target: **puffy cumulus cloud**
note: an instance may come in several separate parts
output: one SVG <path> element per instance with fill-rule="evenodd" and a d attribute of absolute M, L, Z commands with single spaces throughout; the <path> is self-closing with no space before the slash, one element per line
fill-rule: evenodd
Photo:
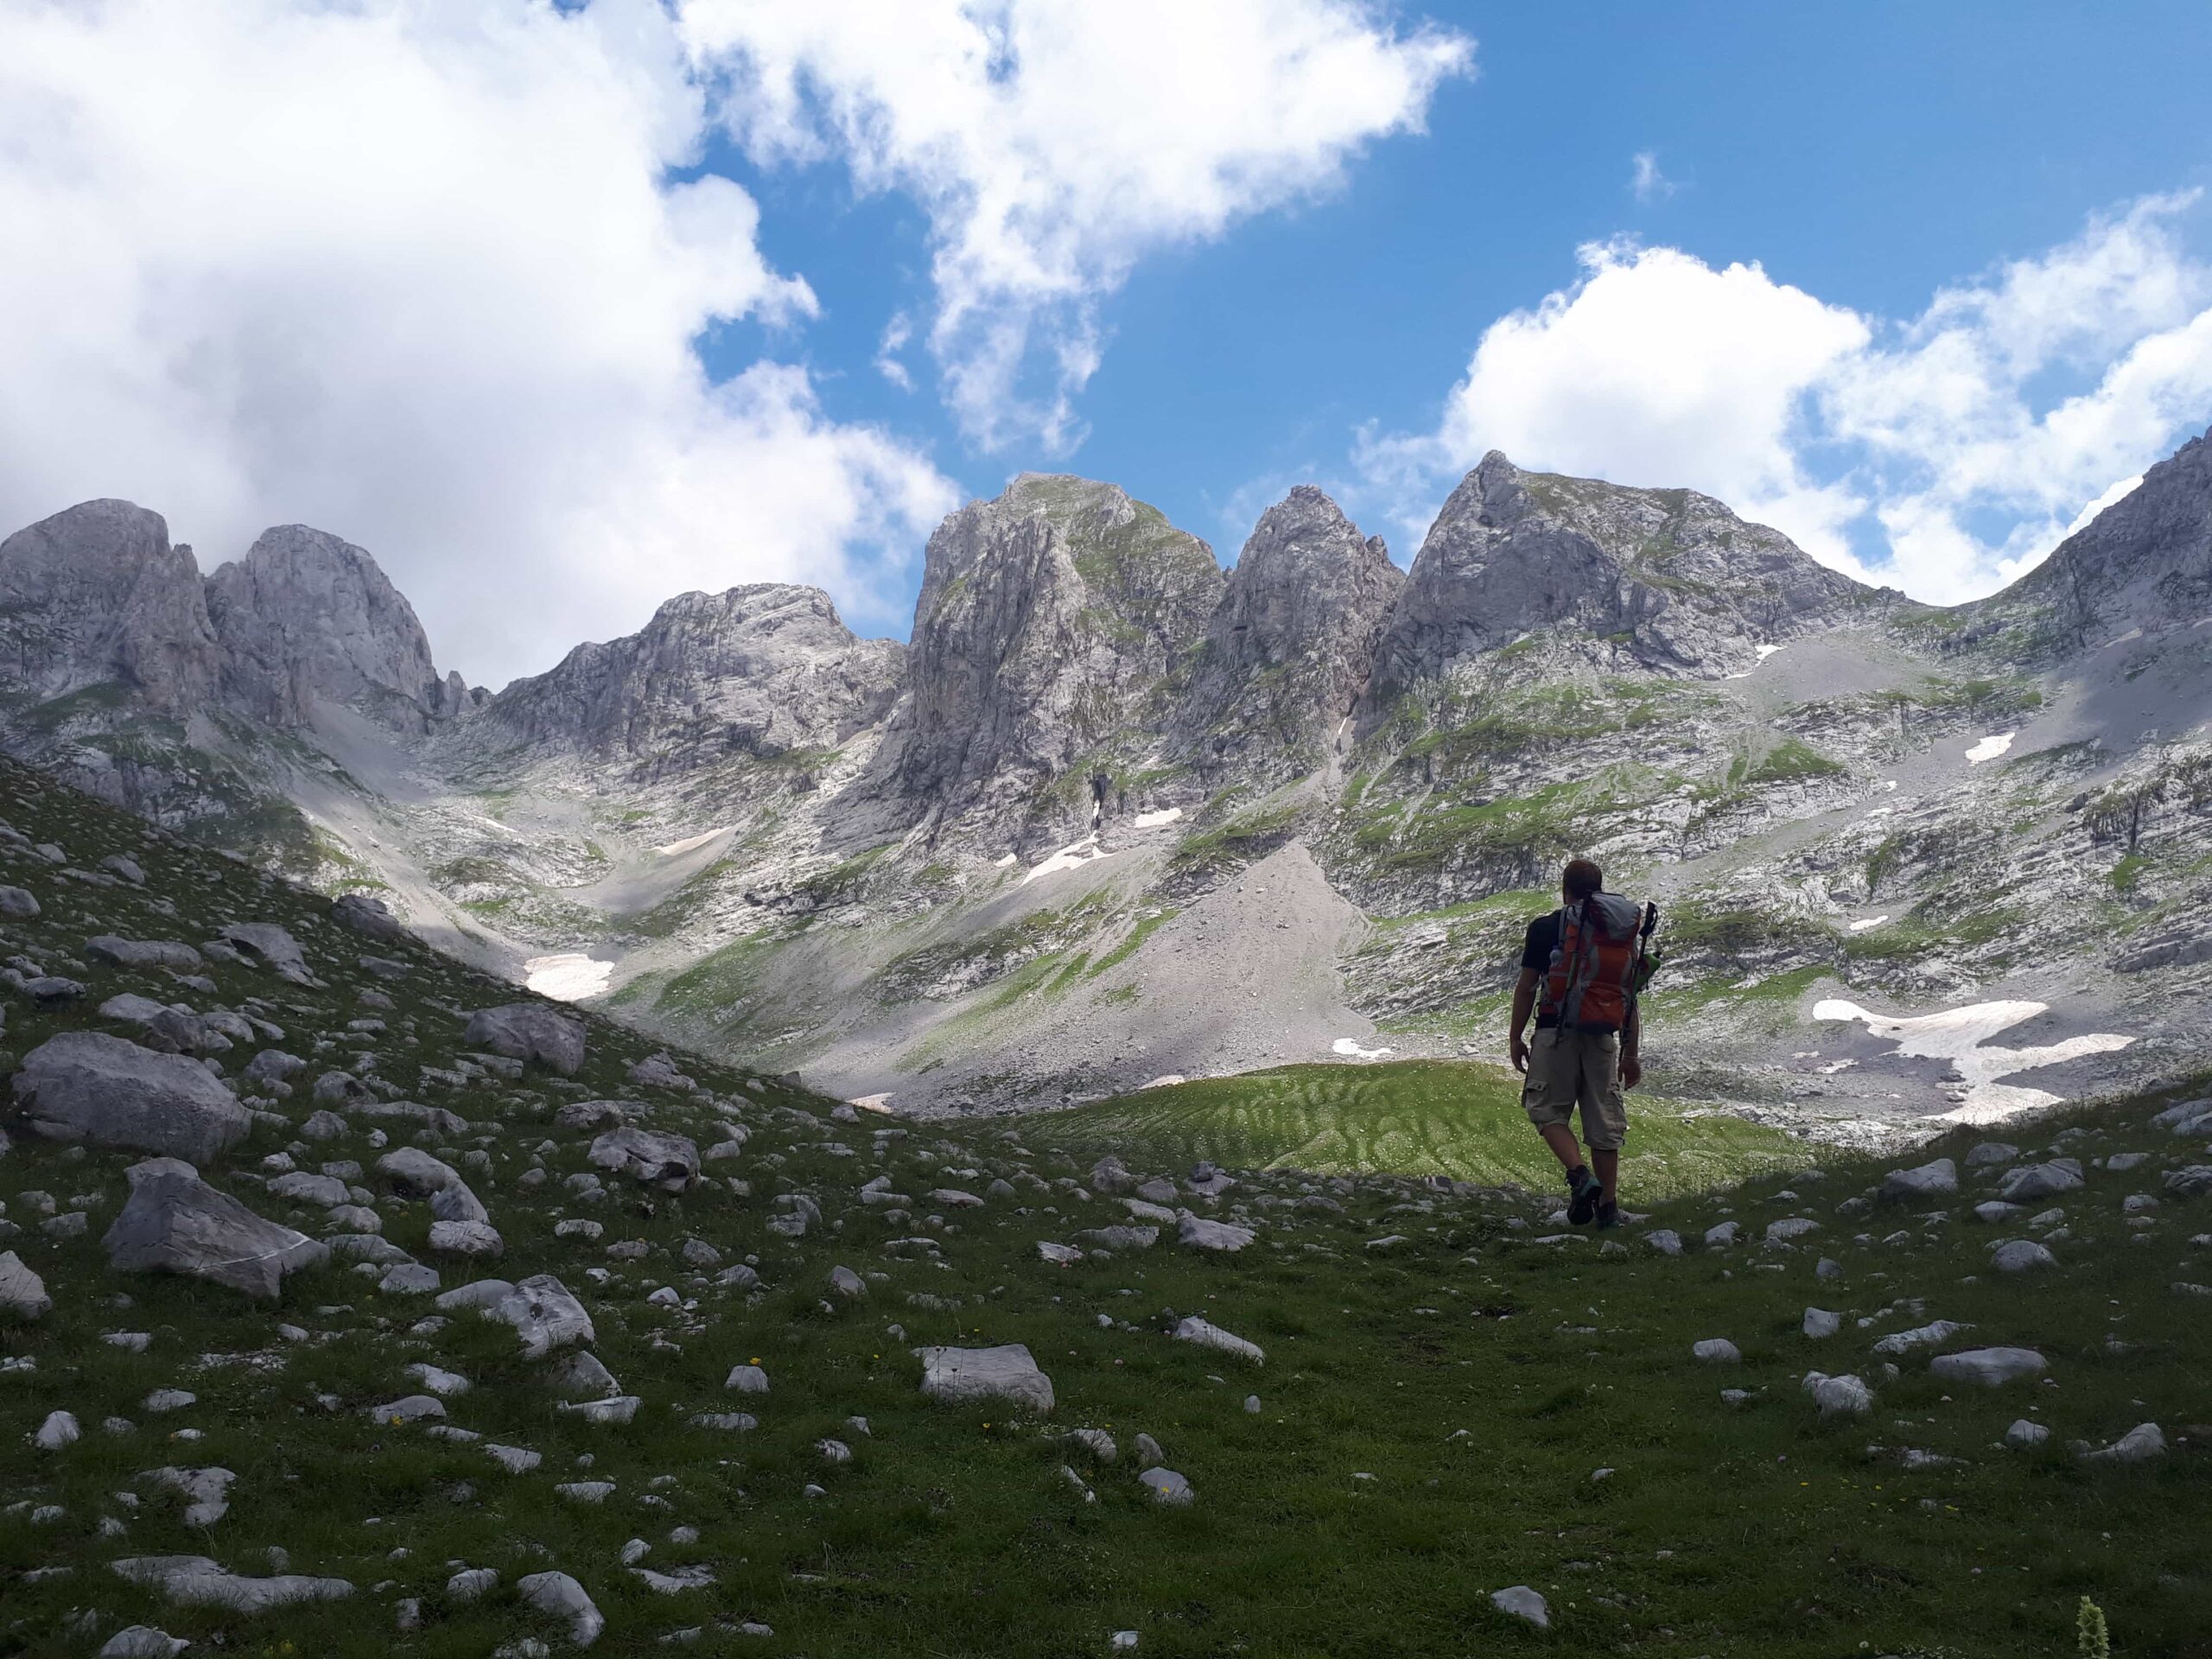
<path fill-rule="evenodd" d="M 1487 328 L 1433 433 L 1362 436 L 1354 456 L 1366 487 L 1410 529 L 1424 518 L 1452 478 L 1493 447 L 1534 467 L 1700 489 L 1783 531 L 1830 564 L 1942 603 L 1987 593 L 2031 566 L 2212 414 L 2212 267 L 2190 255 L 2177 230 L 2196 196 L 2153 196 L 2093 221 L 2076 239 L 1940 291 L 1916 319 L 1868 319 L 1775 280 L 1755 264 L 1716 269 L 1681 251 L 1617 244 L 1583 249 L 1581 280 Z"/>
<path fill-rule="evenodd" d="M 1440 84 L 1471 68 L 1472 42 L 1440 28 L 1402 29 L 1363 0 L 687 0 L 682 26 L 696 54 L 725 78 L 727 122 L 759 162 L 843 157 L 861 189 L 909 192 L 931 216 L 937 307 L 926 335 L 952 409 L 970 439 L 991 448 L 1027 440 L 1063 453 L 1081 439 L 1074 400 L 1101 359 L 1099 304 L 1147 250 L 1217 236 L 1238 219 L 1331 189 L 1364 143 L 1419 127 Z"/>
<path fill-rule="evenodd" d="M 804 281 L 770 268 L 755 246 L 755 203 L 728 179 L 670 183 L 709 128 L 706 103 L 671 19 L 653 0 L 607 0 L 567 13 L 532 0 L 354 0 L 343 7 L 274 0 L 96 0 L 73 6 L 35 3 L 0 8 L 0 219 L 10 231 L 0 271 L 0 527 L 10 528 L 92 495 L 126 495 L 163 512 L 209 567 L 242 551 L 269 522 L 311 521 L 369 547 L 421 609 L 441 660 L 489 682 L 545 665 L 570 643 L 634 626 L 673 591 L 769 577 L 817 581 L 867 613 L 885 560 L 900 560 L 954 493 L 926 459 L 879 431 L 828 419 L 803 372 L 771 364 L 710 385 L 693 343 L 720 319 L 796 324 L 817 309 Z"/>

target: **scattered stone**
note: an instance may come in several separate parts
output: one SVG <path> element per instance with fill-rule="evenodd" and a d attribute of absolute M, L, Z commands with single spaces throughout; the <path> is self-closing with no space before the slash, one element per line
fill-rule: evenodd
<path fill-rule="evenodd" d="M 1871 1388 L 1855 1374 L 1834 1376 L 1815 1371 L 1807 1373 L 1801 1384 L 1811 1395 L 1821 1415 L 1865 1415 L 1870 1413 L 1875 1400 Z"/>
<path fill-rule="evenodd" d="M 2031 1202 L 2082 1188 L 2085 1185 L 2081 1161 L 2071 1158 L 2058 1158 L 2042 1163 L 2025 1165 L 2007 1171 L 1999 1184 L 1997 1197 L 2012 1204 Z"/>
<path fill-rule="evenodd" d="M 1891 1170 L 1882 1181 L 1878 1195 L 1880 1200 L 1891 1203 L 1914 1201 L 1956 1194 L 1959 1189 L 1957 1166 L 1952 1159 L 1942 1158 L 1916 1167 Z"/>
<path fill-rule="evenodd" d="M 1523 1585 L 1512 1586 L 1492 1592 L 1491 1599 L 1493 1605 L 1503 1613 L 1523 1619 L 1541 1629 L 1549 1629 L 1550 1624 L 1548 1603 L 1543 1596 L 1531 1587 Z"/>
<path fill-rule="evenodd" d="M 207 1557 L 183 1555 L 125 1558 L 110 1563 L 113 1571 L 130 1582 L 158 1591 L 175 1605 L 214 1607 L 248 1615 L 299 1602 L 346 1599 L 353 1593 L 353 1586 L 345 1580 L 284 1573 L 262 1579 L 237 1575 Z"/>
<path fill-rule="evenodd" d="M 50 1311 L 54 1305 L 39 1274 L 21 1261 L 14 1251 L 0 1252 L 0 1309 L 23 1319 L 37 1319 Z"/>
<path fill-rule="evenodd" d="M 1156 1501 L 1173 1506 L 1187 1506 L 1194 1502 L 1195 1493 L 1187 1479 L 1179 1472 L 1156 1466 L 1144 1469 L 1138 1478 L 1152 1491 Z"/>
<path fill-rule="evenodd" d="M 1939 1356 L 1930 1361 L 1930 1374 L 1947 1379 L 1995 1387 L 2024 1376 L 2038 1375 L 2047 1367 L 2044 1357 L 2037 1351 L 2015 1347 L 1993 1347 Z"/>
<path fill-rule="evenodd" d="M 518 1003 L 476 1012 L 470 1016 L 463 1034 L 463 1042 L 488 1052 L 525 1063 L 537 1062 L 562 1075 L 572 1077 L 582 1065 L 585 1053 L 585 1028 L 581 1022 L 539 1003 Z"/>
<path fill-rule="evenodd" d="M 1734 1364 L 1741 1362 L 1742 1356 L 1736 1344 L 1727 1338 L 1710 1338 L 1694 1343 L 1692 1352 L 1694 1357 L 1701 1362 Z"/>
<path fill-rule="evenodd" d="M 287 1227 L 265 1219 L 201 1180 L 191 1163 L 164 1156 L 136 1164 L 125 1171 L 130 1195 L 103 1239 L 111 1266 L 120 1270 L 174 1273 L 222 1284 L 252 1296 L 274 1300 L 286 1274 L 327 1262 L 330 1249 Z"/>
<path fill-rule="evenodd" d="M 1052 1382 L 1039 1368 L 1026 1344 L 1008 1344 L 975 1349 L 944 1346 L 925 1347 L 915 1351 L 925 1367 L 921 1389 L 925 1395 L 948 1403 L 965 1403 L 985 1398 L 1001 1398 L 1047 1414 L 1053 1409 L 1055 1400 Z"/>
<path fill-rule="evenodd" d="M 580 1583 L 564 1572 L 550 1571 L 528 1575 L 517 1581 L 517 1590 L 525 1602 L 539 1611 L 569 1619 L 571 1641 L 578 1647 L 589 1647 L 604 1630 L 605 1620 Z"/>
<path fill-rule="evenodd" d="M 744 1394 L 766 1395 L 770 1390 L 769 1379 L 762 1368 L 755 1364 L 743 1364 L 733 1368 L 726 1379 L 725 1387 Z"/>
<path fill-rule="evenodd" d="M 1210 1221 L 1185 1210 L 1176 1212 L 1179 1241 L 1186 1246 L 1211 1251 L 1234 1253 L 1253 1243 L 1255 1235 L 1252 1230 L 1232 1224 Z"/>
<path fill-rule="evenodd" d="M 184 1638 L 173 1637 L 157 1628 L 135 1624 L 113 1635 L 99 1651 L 98 1659 L 174 1659 L 191 1644 Z"/>
<path fill-rule="evenodd" d="M 57 1034 L 31 1051 L 11 1081 L 16 1100 L 33 1132 L 47 1138 L 141 1151 L 198 1162 L 214 1158 L 244 1140 L 251 1124 L 246 1110 L 201 1065 L 181 1055 L 161 1053 L 107 1033 L 73 1031 Z"/>
<path fill-rule="evenodd" d="M 2158 1425 L 2154 1422 L 2146 1422 L 2137 1426 L 2110 1445 L 2082 1452 L 2083 1461 L 2131 1464 L 2150 1461 L 2164 1456 L 2167 1450 L 2167 1442 Z"/>
<path fill-rule="evenodd" d="M 2004 1438 L 2005 1445 L 2015 1449 L 2031 1449 L 2044 1444 L 2049 1440 L 2050 1432 L 2046 1426 L 2026 1419 L 2015 1420 L 2008 1428 Z"/>
<path fill-rule="evenodd" d="M 1264 1352 L 1258 1345 L 1211 1324 L 1202 1318 L 1192 1316 L 1180 1319 L 1173 1333 L 1174 1338 L 1230 1354 L 1255 1364 L 1264 1364 Z"/>
<path fill-rule="evenodd" d="M 268 923 L 232 924 L 223 929 L 219 938 L 245 957 L 265 967 L 289 982 L 311 987 L 315 982 L 308 972 L 302 947 L 283 927 Z"/>
<path fill-rule="evenodd" d="M 588 1346 L 595 1343 L 595 1332 L 588 1313 L 555 1275 L 539 1274 L 516 1284 L 497 1280 L 479 1281 L 442 1294 L 435 1304 L 443 1311 L 475 1308 L 516 1328 L 526 1358 L 543 1358 L 553 1350 L 577 1344 Z"/>
<path fill-rule="evenodd" d="M 671 1191 L 680 1191 L 698 1177 L 700 1163 L 696 1145 L 686 1136 L 626 1126 L 604 1132 L 594 1139 L 588 1153 L 589 1162 L 600 1168 L 616 1173 L 626 1173 L 640 1183 L 658 1183 Z"/>
<path fill-rule="evenodd" d="M 1992 1252 L 1992 1265 L 1998 1271 L 2010 1274 L 2056 1267 L 2056 1259 L 2044 1244 L 2031 1240 L 2017 1239 L 1999 1243 Z"/>
<path fill-rule="evenodd" d="M 65 1409 L 58 1409 L 49 1413 L 32 1438 L 32 1443 L 37 1450 L 57 1451 L 74 1443 L 81 1437 L 81 1429 L 75 1414 Z"/>
<path fill-rule="evenodd" d="M 1824 1339 L 1836 1334 L 1840 1328 L 1842 1317 L 1840 1313 L 1808 1306 L 1804 1311 L 1802 1325 L 1802 1334 L 1809 1338 Z"/>

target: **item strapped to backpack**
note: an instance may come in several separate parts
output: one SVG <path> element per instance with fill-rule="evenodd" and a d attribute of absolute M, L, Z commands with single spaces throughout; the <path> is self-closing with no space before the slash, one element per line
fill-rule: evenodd
<path fill-rule="evenodd" d="M 1562 1030 L 1616 1034 L 1625 1027 L 1637 996 L 1655 973 L 1659 959 L 1649 944 L 1659 917 L 1656 904 L 1640 905 L 1618 895 L 1599 892 L 1558 912 L 1558 934 L 1542 990 L 1541 1012 Z"/>

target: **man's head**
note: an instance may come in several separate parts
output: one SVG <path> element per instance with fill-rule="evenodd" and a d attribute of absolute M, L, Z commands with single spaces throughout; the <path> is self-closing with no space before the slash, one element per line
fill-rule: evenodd
<path fill-rule="evenodd" d="M 1562 895 L 1569 904 L 1575 904 L 1602 890 L 1602 873 L 1599 865 L 1591 860 L 1578 858 L 1569 861 L 1563 869 L 1561 887 Z"/>

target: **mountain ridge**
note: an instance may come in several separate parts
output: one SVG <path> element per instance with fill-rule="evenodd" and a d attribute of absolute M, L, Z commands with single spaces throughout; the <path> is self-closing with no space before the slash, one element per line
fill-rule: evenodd
<path fill-rule="evenodd" d="M 929 541 L 912 642 L 859 639 L 817 588 L 770 583 L 672 597 L 639 632 L 576 647 L 551 669 L 486 696 L 438 678 L 412 612 L 360 549 L 304 528 L 270 532 L 246 562 L 198 579 L 156 516 L 117 503 L 70 511 L 9 539 L 16 687 L 0 715 L 9 747 L 170 823 L 191 823 L 332 888 L 380 891 L 429 936 L 474 961 L 605 997 L 634 1022 L 923 1109 L 993 1108 L 1111 1093 L 1162 1073 L 1383 1052 L 1487 1052 L 1512 911 L 1537 905 L 1559 859 L 1584 852 L 1667 900 L 1713 1055 L 1701 1085 L 1737 1108 L 1779 1090 L 1807 1121 L 1889 1112 L 1872 1086 L 1806 1084 L 1722 989 L 1733 976 L 1917 1001 L 2008 986 L 2043 1003 L 2117 931 L 2130 1003 L 2198 957 L 2186 843 L 2212 799 L 2194 780 L 2203 736 L 2163 716 L 2202 703 L 2212 671 L 2158 618 L 2133 645 L 2061 639 L 2047 577 L 1948 611 L 1854 583 L 1707 497 L 1524 471 L 1494 452 L 1454 489 L 1408 571 L 1310 485 L 1268 507 L 1226 571 L 1206 544 L 1110 483 L 1033 473 L 950 514 Z M 2070 542 L 2108 620 L 2192 581 L 2211 486 L 2192 447 Z M 118 638 L 55 572 L 57 548 L 108 533 L 86 573 L 137 607 L 145 638 Z M 2091 884 L 2110 858 L 2152 861 L 2105 920 Z M 1284 949 L 1274 982 L 1242 976 L 1274 933 Z M 1180 984 L 1211 1010 L 1198 1025 L 1160 999 Z M 1965 827 L 2000 811 L 2022 827 L 1993 842 Z M 2051 760 L 1984 766 L 2016 742 Z M 2135 840 L 2113 854 L 2100 826 L 2124 823 Z"/>

